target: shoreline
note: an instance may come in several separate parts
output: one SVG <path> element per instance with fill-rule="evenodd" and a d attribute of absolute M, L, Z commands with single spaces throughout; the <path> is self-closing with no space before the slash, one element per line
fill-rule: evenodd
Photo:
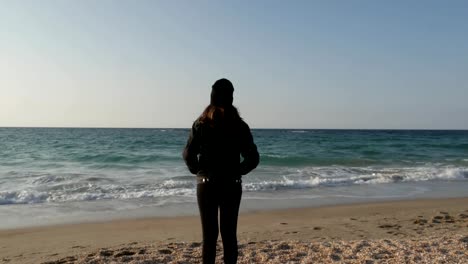
<path fill-rule="evenodd" d="M 465 197 L 468 186 L 467 180 L 458 182 L 400 183 L 389 183 L 374 185 L 372 189 L 361 185 L 338 187 L 329 187 L 317 188 L 309 192 L 300 189 L 283 192 L 272 192 L 258 193 L 247 192 L 243 194 L 240 210 L 241 215 L 255 212 L 310 208 L 349 205 L 429 199 L 441 199 Z M 70 203 L 5 205 L 0 207 L 0 231 L 5 230 L 89 223 L 110 222 L 118 220 L 125 220 L 155 218 L 167 218 L 193 216 L 198 216 L 198 207 L 195 198 L 191 198 L 182 203 L 171 203 L 160 205 L 153 205 L 154 201 L 140 200 L 119 201 L 106 199 L 91 201 L 79 201 Z"/>
<path fill-rule="evenodd" d="M 393 239 L 399 240 L 449 236 L 468 236 L 468 197 L 461 198 L 424 199 L 389 201 L 275 210 L 242 212 L 239 217 L 238 234 L 239 243 L 249 247 L 250 243 L 268 243 L 276 241 L 294 241 L 306 243 L 321 242 Z M 0 230 L 0 259 L 5 263 L 41 263 L 94 252 L 100 252 L 104 249 L 120 247 L 147 247 L 151 245 L 156 248 L 165 247 L 172 243 L 195 243 L 195 255 L 199 253 L 199 243 L 201 239 L 201 227 L 198 216 L 154 217 L 134 219 L 124 219 L 90 223 L 68 224 Z M 76 263 L 71 261 L 66 263 Z"/>

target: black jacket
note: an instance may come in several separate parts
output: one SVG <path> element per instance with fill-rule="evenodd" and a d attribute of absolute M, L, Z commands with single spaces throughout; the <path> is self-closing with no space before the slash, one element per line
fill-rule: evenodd
<path fill-rule="evenodd" d="M 248 125 L 244 121 L 240 120 L 228 125 L 220 125 L 213 127 L 207 124 L 203 124 L 197 119 L 192 127 L 188 141 L 183 153 L 183 158 L 191 173 L 219 180 L 228 179 L 237 179 L 253 170 L 259 164 L 259 154 Z"/>

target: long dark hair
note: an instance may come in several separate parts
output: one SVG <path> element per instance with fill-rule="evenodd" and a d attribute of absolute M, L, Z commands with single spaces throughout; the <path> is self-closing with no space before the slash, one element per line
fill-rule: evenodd
<path fill-rule="evenodd" d="M 237 122 L 242 120 L 239 113 L 238 109 L 234 106 L 230 105 L 231 106 L 222 107 L 209 104 L 205 109 L 199 118 L 199 121 L 203 124 L 207 124 L 211 126 L 226 125 L 233 124 Z"/>

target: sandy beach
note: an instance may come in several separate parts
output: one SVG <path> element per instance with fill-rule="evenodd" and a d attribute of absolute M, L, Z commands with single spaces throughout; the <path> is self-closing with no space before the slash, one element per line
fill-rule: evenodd
<path fill-rule="evenodd" d="M 467 263 L 468 255 L 468 198 L 451 198 L 385 202 L 284 210 L 249 212 L 240 215 L 238 235 L 240 250 L 239 263 L 416 263 Z M 0 230 L 0 263 L 199 263 L 201 254 L 201 230 L 198 215 L 189 217 L 155 218 L 49 226 L 4 230 Z M 222 249 L 220 243 L 217 263 L 222 263 Z"/>

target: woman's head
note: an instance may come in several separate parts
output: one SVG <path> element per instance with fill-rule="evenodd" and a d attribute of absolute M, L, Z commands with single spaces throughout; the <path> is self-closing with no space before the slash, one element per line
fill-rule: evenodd
<path fill-rule="evenodd" d="M 223 78 L 216 81 L 212 86 L 211 99 L 210 104 L 216 106 L 220 107 L 224 107 L 231 106 L 233 102 L 233 96 L 234 88 L 232 84 L 229 80 Z"/>
<path fill-rule="evenodd" d="M 236 121 L 241 119 L 237 109 L 232 105 L 233 101 L 233 96 L 234 88 L 232 84 L 229 80 L 223 78 L 218 80 L 214 83 L 212 87 L 210 105 L 208 105 L 202 114 L 199 119 L 203 123 L 207 123 L 211 125 L 215 125 L 225 123 L 229 123 L 233 121 Z"/>

